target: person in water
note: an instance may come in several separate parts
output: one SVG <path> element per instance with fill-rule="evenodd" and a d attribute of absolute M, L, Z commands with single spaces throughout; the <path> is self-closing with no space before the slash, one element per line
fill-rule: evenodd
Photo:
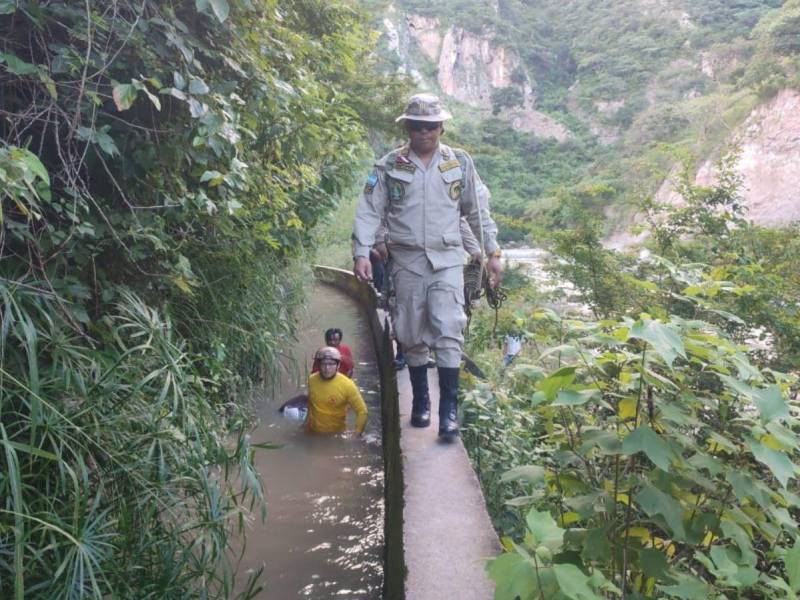
<path fill-rule="evenodd" d="M 342 330 L 338 328 L 331 328 L 326 330 L 324 335 L 326 346 L 335 348 L 341 353 L 341 360 L 339 364 L 339 372 L 348 377 L 352 378 L 354 367 L 354 360 L 350 347 L 342 342 Z M 319 361 L 315 358 L 313 363 L 311 372 L 315 373 L 319 371 Z"/>
<path fill-rule="evenodd" d="M 355 383 L 349 378 L 338 372 L 342 358 L 340 351 L 334 347 L 327 346 L 319 349 L 314 357 L 319 364 L 319 371 L 310 375 L 308 381 L 308 414 L 306 425 L 309 431 L 316 433 L 340 433 L 346 431 L 346 419 L 348 407 L 356 413 L 355 435 L 361 435 L 366 425 L 367 417 L 367 407 Z"/>

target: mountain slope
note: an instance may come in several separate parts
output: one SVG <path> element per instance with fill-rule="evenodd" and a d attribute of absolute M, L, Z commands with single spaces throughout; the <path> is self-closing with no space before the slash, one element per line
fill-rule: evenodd
<path fill-rule="evenodd" d="M 603 184 L 613 189 L 585 207 L 598 215 L 625 212 L 621 207 L 643 189 L 658 190 L 674 159 L 662 148 L 665 143 L 697 155 L 699 163 L 719 156 L 749 138 L 736 127 L 762 119 L 780 129 L 784 120 L 793 132 L 792 105 L 769 102 L 779 91 L 797 86 L 799 1 L 741 0 L 734 3 L 717 0 L 627 0 L 602 4 L 589 0 L 499 0 L 487 3 L 474 0 L 446 0 L 433 4 L 416 0 L 405 0 L 383 5 L 384 52 L 394 65 L 415 77 L 419 87 L 440 91 L 459 117 L 447 130 L 451 140 L 470 148 L 493 191 L 495 210 L 512 218 L 540 219 L 558 205 L 559 193 Z M 745 180 L 749 187 L 744 199 L 749 203 L 769 192 L 762 203 L 793 207 L 800 203 L 791 193 L 793 178 L 786 176 L 784 186 L 770 187 L 770 159 L 789 165 L 785 158 L 796 150 L 791 144 L 773 153 L 768 136 L 757 143 L 759 156 L 743 150 L 752 164 Z M 754 210 L 752 216 L 761 219 L 768 211 Z M 763 222 L 784 222 L 773 215 Z"/>

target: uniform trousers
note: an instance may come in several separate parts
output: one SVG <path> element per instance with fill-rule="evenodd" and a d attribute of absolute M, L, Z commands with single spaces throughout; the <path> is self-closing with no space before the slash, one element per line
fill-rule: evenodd
<path fill-rule="evenodd" d="M 392 261 L 391 276 L 395 294 L 395 302 L 393 308 L 393 319 L 396 337 L 404 351 L 407 364 L 412 367 L 426 365 L 431 349 L 435 351 L 437 367 L 456 368 L 460 366 L 464 340 L 463 333 L 467 320 L 464 310 L 463 279 L 463 267 L 459 265 L 435 271 L 427 260 L 421 274 L 410 270 Z"/>

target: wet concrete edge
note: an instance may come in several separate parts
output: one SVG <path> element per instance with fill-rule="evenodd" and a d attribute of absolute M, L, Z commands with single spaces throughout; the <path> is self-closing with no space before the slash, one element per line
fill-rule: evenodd
<path fill-rule="evenodd" d="M 314 272 L 317 281 L 337 287 L 359 303 L 369 324 L 378 363 L 381 388 L 385 512 L 384 533 L 384 575 L 383 598 L 387 600 L 404 600 L 406 569 L 405 565 L 403 524 L 404 502 L 404 484 L 400 443 L 399 397 L 396 373 L 393 366 L 393 349 L 387 324 L 380 322 L 375 292 L 370 286 L 356 280 L 350 272 L 340 269 L 315 265 Z"/>

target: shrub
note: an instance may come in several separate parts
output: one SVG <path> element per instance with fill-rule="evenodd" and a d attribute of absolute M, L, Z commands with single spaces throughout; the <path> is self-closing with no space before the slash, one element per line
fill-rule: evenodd
<path fill-rule="evenodd" d="M 699 319 L 687 320 L 674 315 L 662 321 L 643 315 L 638 320 L 564 321 L 541 311 L 531 317 L 552 333 L 555 324 L 561 332 L 560 344 L 542 351 L 537 358 L 541 368 L 521 363 L 512 370 L 512 384 L 501 394 L 478 388 L 467 399 L 468 439 L 491 439 L 510 448 L 503 482 L 518 493 L 507 504 L 525 509 L 516 522 L 515 532 L 520 542 L 504 539 L 507 553 L 489 562 L 488 571 L 498 585 L 496 599 L 632 597 L 790 597 L 800 584 L 794 565 L 799 551 L 797 517 L 800 504 L 795 477 L 800 473 L 794 404 L 786 401 L 791 379 L 772 371 L 759 371 L 716 325 Z"/>

